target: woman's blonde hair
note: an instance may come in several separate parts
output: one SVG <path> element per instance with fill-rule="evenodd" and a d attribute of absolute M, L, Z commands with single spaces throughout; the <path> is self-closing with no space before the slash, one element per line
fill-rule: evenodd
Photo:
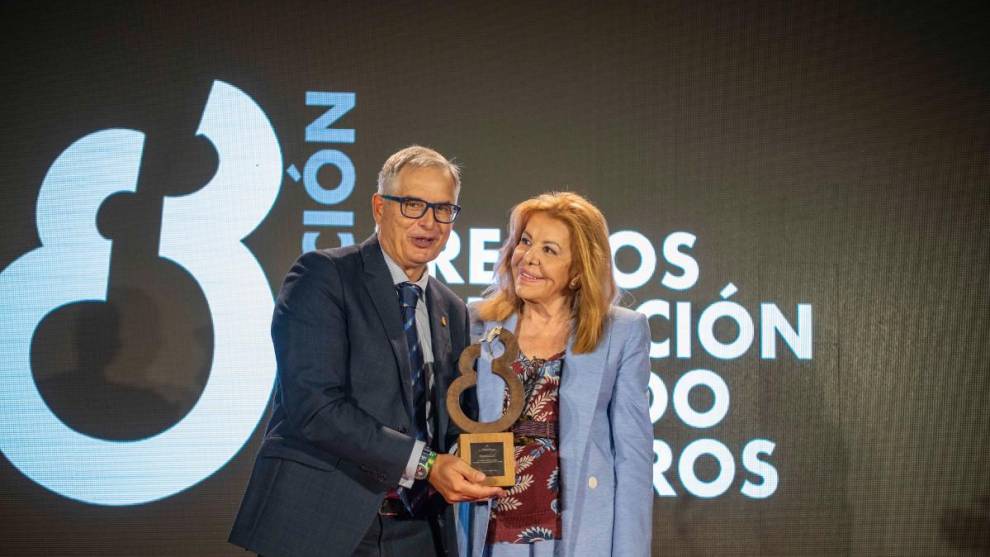
<path fill-rule="evenodd" d="M 485 293 L 485 299 L 479 304 L 478 313 L 483 320 L 501 321 L 522 310 L 523 302 L 515 293 L 511 267 L 512 254 L 530 218 L 537 213 L 544 213 L 566 225 L 571 235 L 572 264 L 570 276 L 576 276 L 578 283 L 570 292 L 570 308 L 575 322 L 573 352 L 578 353 L 591 352 L 598 344 L 604 331 L 611 305 L 616 298 L 617 290 L 613 276 L 611 253 L 607 223 L 601 211 L 585 198 L 573 192 L 548 192 L 519 203 L 511 211 L 508 236 L 501 249 L 495 268 L 495 282 Z"/>

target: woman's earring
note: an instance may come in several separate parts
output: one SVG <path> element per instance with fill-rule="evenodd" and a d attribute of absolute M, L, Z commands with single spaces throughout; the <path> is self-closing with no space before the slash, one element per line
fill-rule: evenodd
<path fill-rule="evenodd" d="M 577 290 L 579 285 L 579 282 L 577 278 L 574 278 L 569 284 L 569 288 L 572 290 Z"/>

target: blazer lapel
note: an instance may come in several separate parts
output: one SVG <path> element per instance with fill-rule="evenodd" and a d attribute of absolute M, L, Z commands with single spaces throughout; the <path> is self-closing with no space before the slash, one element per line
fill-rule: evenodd
<path fill-rule="evenodd" d="M 365 287 L 381 320 L 390 345 L 394 354 L 399 372 L 404 404 L 410 419 L 413 420 L 411 376 L 408 347 L 402 325 L 397 296 L 390 274 L 383 257 L 377 235 L 373 235 L 360 246 L 364 264 L 364 271 L 366 278 Z"/>
<path fill-rule="evenodd" d="M 573 335 L 569 341 L 563 364 L 560 392 L 560 410 L 559 423 L 562 484 L 564 488 L 564 500 L 565 509 L 581 508 L 581 502 L 577 500 L 580 486 L 584 484 L 585 455 L 593 418 L 600 397 L 612 328 L 607 326 L 604 337 L 592 353 L 577 354 L 573 353 Z M 562 526 L 565 532 L 573 528 L 574 512 L 567 512 Z"/>

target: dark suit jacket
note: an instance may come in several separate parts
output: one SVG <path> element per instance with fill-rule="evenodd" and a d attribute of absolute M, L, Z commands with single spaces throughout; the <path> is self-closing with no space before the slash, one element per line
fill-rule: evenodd
<path fill-rule="evenodd" d="M 358 246 L 308 252 L 299 258 L 286 277 L 275 306 L 272 333 L 278 366 L 272 416 L 229 541 L 268 557 L 309 557 L 351 554 L 374 518 L 386 492 L 397 485 L 413 449 L 411 373 L 397 296 L 376 235 Z M 426 291 L 436 375 L 433 410 L 437 413 L 437 450 L 446 451 L 459 432 L 449 423 L 445 402 L 447 387 L 456 374 L 456 359 L 469 341 L 467 308 L 457 296 L 431 276 Z M 452 512 L 447 506 L 440 516 L 449 555 L 456 554 Z"/>

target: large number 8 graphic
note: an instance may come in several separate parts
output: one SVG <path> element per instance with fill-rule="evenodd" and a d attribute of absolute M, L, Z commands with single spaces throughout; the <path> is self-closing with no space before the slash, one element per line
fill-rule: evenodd
<path fill-rule="evenodd" d="M 33 379 L 30 363 L 31 340 L 36 328 L 46 315 L 64 305 L 81 301 L 106 301 L 112 243 L 100 235 L 95 225 L 97 211 L 105 199 L 116 192 L 135 192 L 144 141 L 141 131 L 113 129 L 94 132 L 73 143 L 54 161 L 42 184 L 37 205 L 36 222 L 42 246 L 18 258 L 0 274 L 0 300 L 4 314 L 0 322 L 0 449 L 11 463 L 33 481 L 61 495 L 91 504 L 124 505 L 145 503 L 175 494 L 205 479 L 225 465 L 246 442 L 264 412 L 274 380 L 275 363 L 268 333 L 273 300 L 264 272 L 242 241 L 268 214 L 280 189 L 282 158 L 277 138 L 265 114 L 249 96 L 231 85 L 216 80 L 212 86 L 197 133 L 215 145 L 219 161 L 216 175 L 201 189 L 188 195 L 164 199 L 159 255 L 187 269 L 202 288 L 212 316 L 215 342 L 213 364 L 201 397 L 185 417 L 170 428 L 146 439 L 122 442 L 95 438 L 79 433 L 60 421 L 44 402 Z"/>

